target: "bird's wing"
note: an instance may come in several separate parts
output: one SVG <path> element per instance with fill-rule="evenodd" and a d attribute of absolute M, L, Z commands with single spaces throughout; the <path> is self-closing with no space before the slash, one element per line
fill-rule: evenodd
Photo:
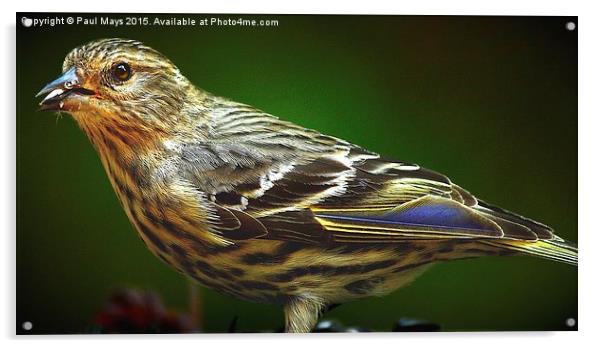
<path fill-rule="evenodd" d="M 482 202 L 444 176 L 410 163 L 387 160 L 376 154 L 341 140 L 285 122 L 251 108 L 238 107 L 220 116 L 220 123 L 213 128 L 220 137 L 201 145 L 193 144 L 184 152 L 183 158 L 189 158 L 187 171 L 202 191 L 209 193 L 210 201 L 230 218 L 235 217 L 240 222 L 231 224 L 237 228 L 223 229 L 231 239 L 268 238 L 322 243 L 326 241 L 339 242 L 383 242 L 410 239 L 464 238 L 522 240 L 555 239 L 549 227 Z"/>
<path fill-rule="evenodd" d="M 418 166 L 389 161 L 378 158 L 371 158 L 354 165 L 356 173 L 347 193 L 327 204 L 311 207 L 312 211 L 321 224 L 334 233 L 340 239 L 361 238 L 367 229 L 375 235 L 381 234 L 387 238 L 506 238 L 524 240 L 551 239 L 553 235 L 549 227 L 485 203 L 453 183 L 445 176 Z M 367 183 L 376 188 L 372 193 L 363 190 Z M 354 199 L 362 189 L 365 193 L 358 199 Z"/>
<path fill-rule="evenodd" d="M 455 238 L 499 238 L 525 240 L 550 239 L 553 235 L 550 228 L 512 213 L 497 208 L 480 201 L 465 190 L 449 181 L 448 177 L 412 164 L 386 160 L 357 148 L 351 148 L 347 159 L 351 158 L 348 166 L 344 166 L 334 158 L 320 159 L 292 170 L 274 183 L 273 187 L 261 196 L 249 202 L 247 211 L 271 227 L 274 232 L 289 220 L 310 222 L 315 220 L 327 234 L 314 227 L 312 235 L 300 227 L 287 229 L 297 235 L 301 232 L 303 237 L 313 237 L 317 234 L 337 242 L 378 242 L 414 239 Z"/>

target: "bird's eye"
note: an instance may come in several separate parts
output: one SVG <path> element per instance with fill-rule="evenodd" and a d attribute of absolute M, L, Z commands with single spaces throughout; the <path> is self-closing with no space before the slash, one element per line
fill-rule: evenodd
<path fill-rule="evenodd" d="M 113 74 L 117 80 L 122 81 L 127 81 L 131 76 L 131 70 L 130 66 L 126 63 L 119 63 L 114 66 L 113 70 Z"/>

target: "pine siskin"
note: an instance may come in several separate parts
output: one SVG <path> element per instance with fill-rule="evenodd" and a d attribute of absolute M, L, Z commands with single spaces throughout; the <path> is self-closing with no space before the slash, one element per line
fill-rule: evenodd
<path fill-rule="evenodd" d="M 310 332 L 326 306 L 369 296 L 385 295 L 407 284 L 434 262 L 489 255 L 527 254 L 577 265 L 577 249 L 554 234 L 549 227 L 481 201 L 442 175 L 410 163 L 387 160 L 374 153 L 340 139 L 284 121 L 250 106 L 234 102 L 199 89 L 186 79 L 171 61 L 155 50 L 133 40 L 103 39 L 86 44 L 69 52 L 63 64 L 63 75 L 42 89 L 41 109 L 69 112 L 94 145 L 128 217 L 149 249 L 164 262 L 207 287 L 250 301 L 283 304 L 287 332 Z"/>

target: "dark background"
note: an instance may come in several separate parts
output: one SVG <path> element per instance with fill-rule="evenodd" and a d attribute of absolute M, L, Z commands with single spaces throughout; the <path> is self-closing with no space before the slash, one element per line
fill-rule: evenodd
<path fill-rule="evenodd" d="M 24 28 L 17 14 L 17 205 L 17 331 L 25 320 L 34 323 L 32 333 L 88 333 L 94 317 L 113 288 L 120 286 L 157 290 L 170 308 L 187 310 L 187 280 L 154 257 L 139 240 L 121 208 L 93 148 L 72 119 L 37 111 L 36 91 L 59 74 L 64 56 L 73 48 L 91 40 L 106 37 L 124 37 L 140 40 L 168 56 L 193 83 L 211 92 L 255 106 L 280 117 L 353 142 L 390 157 L 412 161 L 445 174 L 485 200 L 549 224 L 564 238 L 577 242 L 577 30 L 568 31 L 564 24 L 575 17 L 503 17 L 206 15 L 232 18 L 279 19 L 279 27 L 143 27 L 57 26 L 50 28 Z M 566 318 L 577 318 L 577 268 L 532 257 L 470 259 L 437 265 L 409 287 L 382 298 L 367 299 L 343 305 L 326 315 L 348 324 L 388 331 L 400 316 L 426 319 L 441 324 L 444 330 L 566 330 Z M 284 324 L 280 307 L 247 303 L 202 288 L 203 331 L 224 332 L 235 315 L 241 331 L 273 330 Z M 44 17 L 50 14 L 26 14 L 30 17 Z"/>

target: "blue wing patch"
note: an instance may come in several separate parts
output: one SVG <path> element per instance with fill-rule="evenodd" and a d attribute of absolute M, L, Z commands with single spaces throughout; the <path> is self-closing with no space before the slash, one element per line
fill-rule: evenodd
<path fill-rule="evenodd" d="M 502 236 L 503 232 L 496 223 L 462 204 L 449 199 L 430 196 L 426 196 L 419 199 L 408 202 L 390 210 L 376 212 L 372 211 L 361 212 L 325 211 L 314 213 L 317 217 L 331 221 L 337 221 L 341 223 L 359 225 L 380 226 L 384 229 L 398 227 L 406 229 L 429 230 L 454 233 L 471 234 L 486 236 Z"/>

